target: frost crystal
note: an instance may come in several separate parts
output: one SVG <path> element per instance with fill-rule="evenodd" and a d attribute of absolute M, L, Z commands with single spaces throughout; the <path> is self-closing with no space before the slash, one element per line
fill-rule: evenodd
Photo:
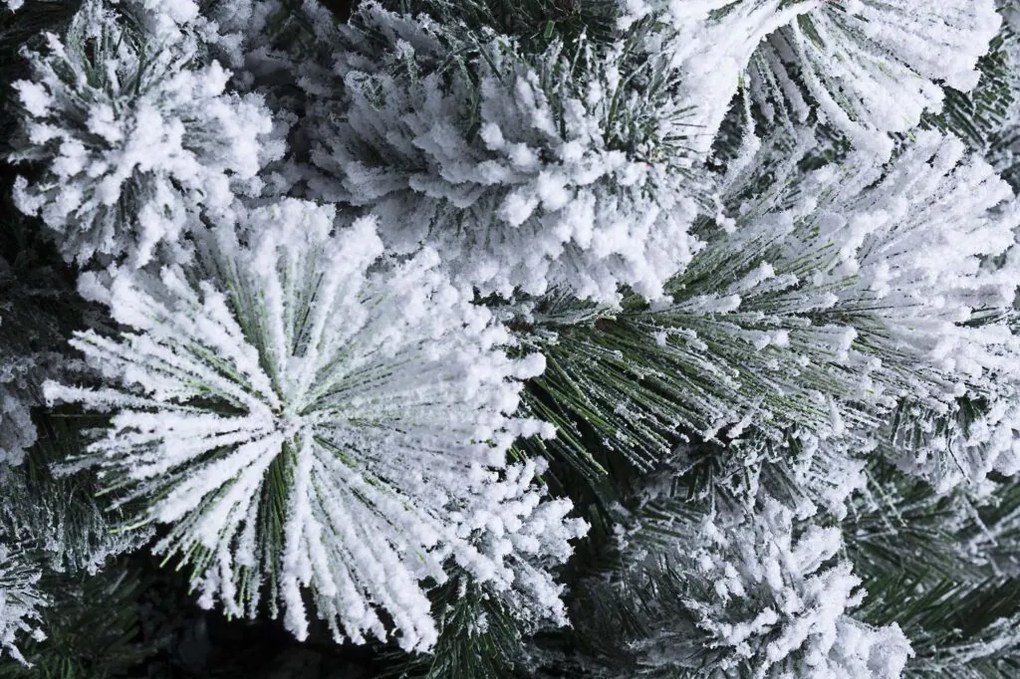
<path fill-rule="evenodd" d="M 422 17 L 394 14 L 368 1 L 341 33 L 342 49 L 335 58 L 344 97 L 339 103 L 326 99 L 315 106 L 312 159 L 323 175 L 310 184 L 320 196 L 365 207 L 380 216 L 381 236 L 393 247 L 409 251 L 423 242 L 435 248 L 458 279 L 476 286 L 483 292 L 540 294 L 561 287 L 578 296 L 613 302 L 622 283 L 649 297 L 661 296 L 663 282 L 688 260 L 696 242 L 686 233 L 694 214 L 694 184 L 685 165 L 686 112 L 670 94 L 676 85 L 657 61 L 635 53 L 624 40 L 608 48 L 554 41 L 539 54 L 528 54 L 514 39 L 482 30 L 481 39 L 465 36 Z"/>
<path fill-rule="evenodd" d="M 88 448 L 111 486 L 148 505 L 144 519 L 171 525 L 156 551 L 180 555 L 193 566 L 204 606 L 220 600 L 229 615 L 255 615 L 262 589 L 271 590 L 271 610 L 282 601 L 286 627 L 302 638 L 308 626 L 301 588 L 311 589 L 319 616 L 329 622 L 337 638 L 386 637 L 389 624 L 398 631 L 403 648 L 429 649 L 437 635 L 423 581 L 442 583 L 452 567 L 527 604 L 536 615 L 562 620 L 557 590 L 543 567 L 564 561 L 570 550 L 566 542 L 584 527 L 563 519 L 570 502 L 548 501 L 530 484 L 535 468 L 506 466 L 505 454 L 517 435 L 548 434 L 547 424 L 513 418 L 522 380 L 543 370 L 539 355 L 512 361 L 500 348 L 511 339 L 485 308 L 471 304 L 471 291 L 450 286 L 430 250 L 397 264 L 377 261 L 383 249 L 372 219 L 364 218 L 332 235 L 334 210 L 294 200 L 249 212 L 241 241 L 227 228 L 199 248 L 196 272 L 169 265 L 156 277 L 139 272 L 115 277 L 110 294 L 114 318 L 134 330 L 114 339 L 85 331 L 73 343 L 115 387 L 95 390 L 47 384 L 46 396 L 114 412 L 110 430 Z"/>
<path fill-rule="evenodd" d="M 264 143 L 273 126 L 260 98 L 224 93 L 229 74 L 216 62 L 203 64 L 195 41 L 180 33 L 178 40 L 146 33 L 138 17 L 98 0 L 88 0 L 75 16 L 64 40 L 49 34 L 46 54 L 30 54 L 32 78 L 15 83 L 22 109 L 22 126 L 12 159 L 37 163 L 41 171 L 31 182 L 20 177 L 14 190 L 20 210 L 40 217 L 55 231 L 65 259 L 85 263 L 98 256 L 126 257 L 133 266 L 147 263 L 162 242 L 176 247 L 181 234 L 191 228 L 199 210 L 222 211 L 232 204 L 235 192 L 252 193 L 260 189 L 256 174 L 276 146 Z"/>
<path fill-rule="evenodd" d="M 39 621 L 39 611 L 44 605 L 44 600 L 36 590 L 39 574 L 27 565 L 23 553 L 0 542 L 0 661 L 5 653 L 20 663 L 28 664 L 15 644 L 19 637 L 27 633 L 38 641 L 46 637 L 36 626 Z"/>
<path fill-rule="evenodd" d="M 475 498 L 459 525 L 459 537 L 472 541 L 484 558 L 501 565 L 502 572 L 492 579 L 492 586 L 509 605 L 527 628 L 535 629 L 547 620 L 559 625 L 567 625 L 567 618 L 560 597 L 564 588 L 552 581 L 547 568 L 566 562 L 572 552 L 568 541 L 585 536 L 588 526 L 583 520 L 566 518 L 573 505 L 566 501 L 547 501 L 534 479 L 547 467 L 543 459 L 509 466 L 502 474 L 475 469 L 470 481 Z"/>

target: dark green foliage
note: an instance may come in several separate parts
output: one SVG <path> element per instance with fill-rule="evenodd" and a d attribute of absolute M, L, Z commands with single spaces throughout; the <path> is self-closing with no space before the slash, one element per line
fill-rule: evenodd
<path fill-rule="evenodd" d="M 947 87 L 943 112 L 936 114 L 927 112 L 922 119 L 922 125 L 936 128 L 955 135 L 967 142 L 974 150 L 986 156 L 1002 177 L 1016 189 L 1020 186 L 1020 164 L 1015 157 L 1020 147 L 1020 102 L 1017 98 L 1018 78 L 1017 67 L 1020 56 L 1020 37 L 1010 23 L 1006 22 L 990 47 L 990 51 L 978 63 L 982 76 L 978 86 L 968 94 Z"/>
<path fill-rule="evenodd" d="M 6 134 L 0 134 L 0 156 L 6 156 L 10 151 L 10 131 L 15 129 L 16 104 L 13 100 L 14 94 L 9 84 L 26 75 L 27 70 L 25 61 L 21 56 L 22 49 L 38 47 L 44 42 L 44 32 L 58 32 L 69 23 L 80 4 L 80 0 L 28 0 L 18 11 L 12 12 L 5 7 L 0 8 L 0 130 L 4 130 Z M 3 196 L 7 200 L 9 193 L 9 180 L 5 169 L 1 177 Z M 3 213 L 5 223 L 15 213 L 5 209 Z M 0 224 L 0 243 L 3 243 L 5 224 Z M 8 166 L 0 164 L 4 169 Z"/>
<path fill-rule="evenodd" d="M 520 39 L 531 50 L 540 51 L 554 39 L 559 39 L 571 44 L 584 37 L 597 43 L 603 43 L 612 40 L 616 33 L 615 21 L 619 13 L 619 4 L 614 0 L 386 0 L 384 6 L 410 13 L 426 13 L 447 24 L 462 23 L 473 30 L 489 30 Z"/>
<path fill-rule="evenodd" d="M 157 639 L 143 640 L 140 618 L 144 584 L 138 573 L 118 564 L 95 576 L 85 574 L 63 575 L 54 574 L 45 578 L 41 585 L 50 595 L 50 606 L 43 611 L 43 623 L 47 637 L 44 641 L 25 643 L 21 651 L 33 667 L 25 667 L 17 663 L 0 661 L 0 677 L 23 679 L 104 679 L 126 675 L 156 652 L 162 641 Z"/>
<path fill-rule="evenodd" d="M 665 562 L 634 569 L 616 582 L 593 580 L 584 585 L 576 599 L 573 615 L 576 625 L 574 637 L 578 645 L 576 651 L 586 658 L 582 676 L 604 677 L 643 676 L 665 679 L 672 677 L 713 677 L 702 668 L 720 657 L 719 653 L 705 652 L 706 635 L 701 632 L 684 599 L 691 594 L 685 575 Z M 643 666 L 642 658 L 657 655 L 658 649 L 666 653 L 676 662 L 665 667 Z M 682 664 L 689 668 L 685 671 L 677 669 Z"/>
<path fill-rule="evenodd" d="M 875 624 L 897 623 L 911 640 L 915 655 L 908 665 L 905 677 L 921 679 L 934 679 L 949 676 L 965 679 L 1004 679 L 1015 677 L 1020 670 L 1020 642 L 1016 632 L 1020 619 L 1020 579 L 998 577 L 976 582 L 960 582 L 950 578 L 929 578 L 922 580 L 890 573 L 886 580 L 869 584 L 869 597 L 860 614 Z"/>
<path fill-rule="evenodd" d="M 55 472 L 54 466 L 73 458 L 85 447 L 80 429 L 102 423 L 94 419 L 37 413 L 39 437 L 22 464 L 0 477 L 0 489 L 6 501 L 0 509 L 0 536 L 30 545 L 38 551 L 40 561 L 55 571 L 72 575 L 84 570 L 93 570 L 102 566 L 108 555 L 115 554 L 129 544 L 112 532 L 109 521 L 116 521 L 116 513 L 107 513 L 104 501 L 96 499 L 99 484 L 92 475 L 85 473 L 65 475 Z"/>
<path fill-rule="evenodd" d="M 63 266 L 59 257 L 53 258 L 53 249 L 44 241 L 37 223 L 15 218 L 0 226 L 0 330 L 0 347 L 8 356 L 46 353 L 61 349 L 64 342 L 86 317 L 92 319 L 96 318 L 96 308 L 85 303 L 74 291 L 74 272 Z M 11 214 L 14 208 L 4 199 L 0 204 Z"/>
<path fill-rule="evenodd" d="M 911 640 L 916 656 L 909 662 L 907 677 L 932 678 L 946 676 L 979 679 L 1014 677 L 1020 669 L 1020 637 L 1016 632 L 1020 617 L 1020 569 L 1016 568 L 1016 548 L 1008 548 L 1020 528 L 1020 484 L 1011 480 L 1000 486 L 996 494 L 983 498 L 970 497 L 965 490 L 938 496 L 926 483 L 904 476 L 891 467 L 875 461 L 869 469 L 869 488 L 844 523 L 847 551 L 869 594 L 858 615 L 874 625 L 897 623 Z"/>
<path fill-rule="evenodd" d="M 433 653 L 410 658 L 400 653 L 393 653 L 390 657 L 393 666 L 383 675 L 394 679 L 444 679 L 450 677 L 483 677 L 497 679 L 526 676 L 523 671 L 527 660 L 523 637 L 517 621 L 498 599 L 465 581 L 455 578 L 434 592 L 434 606 L 441 629 L 440 637 Z"/>
<path fill-rule="evenodd" d="M 942 113 L 925 113 L 922 124 L 954 134 L 972 145 L 976 150 L 985 151 L 999 144 L 1003 126 L 1016 102 L 1016 76 L 1010 54 L 1017 50 L 1018 37 L 1008 26 L 1004 26 L 1001 33 L 993 41 L 987 54 L 979 60 L 978 67 L 982 74 L 979 84 L 973 91 L 966 93 L 947 87 Z"/>

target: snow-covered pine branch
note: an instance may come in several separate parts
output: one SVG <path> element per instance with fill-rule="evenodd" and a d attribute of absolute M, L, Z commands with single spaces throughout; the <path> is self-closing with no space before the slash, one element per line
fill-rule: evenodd
<path fill-rule="evenodd" d="M 757 679 L 791 677 L 819 679 L 898 679 L 912 653 L 910 644 L 896 624 L 879 629 L 858 621 L 851 614 L 865 596 L 850 562 L 840 555 L 842 540 L 839 529 L 814 524 L 767 497 L 750 507 L 721 503 L 709 514 L 700 515 L 697 508 L 649 504 L 636 530 L 622 539 L 621 571 L 611 579 L 594 578 L 584 583 L 585 608 L 604 609 L 613 629 L 601 631 L 599 619 L 579 618 L 580 630 L 595 647 L 588 660 L 592 676 L 616 677 L 629 671 L 635 676 L 745 676 Z"/>
<path fill-rule="evenodd" d="M 766 500 L 753 517 L 721 517 L 704 523 L 702 548 L 691 551 L 682 543 L 670 558 L 679 559 L 692 589 L 702 591 L 688 602 L 699 629 L 713 637 L 708 646 L 727 650 L 720 662 L 721 669 L 746 668 L 756 677 L 806 676 L 829 679 L 894 679 L 900 676 L 911 652 L 909 643 L 896 624 L 877 630 L 853 619 L 849 614 L 860 603 L 864 594 L 849 562 L 838 557 L 842 541 L 838 529 L 797 525 L 789 509 Z"/>
<path fill-rule="evenodd" d="M 234 95 L 225 91 L 229 74 L 216 61 L 205 62 L 199 42 L 182 28 L 175 33 L 153 33 L 145 24 L 171 19 L 169 14 L 146 15 L 138 2 L 121 4 L 105 0 L 86 0 L 63 37 L 49 34 L 46 52 L 29 54 L 32 77 L 15 83 L 22 111 L 22 123 L 11 160 L 32 162 L 27 168 L 31 179 L 19 178 L 14 190 L 20 210 L 40 217 L 51 228 L 66 260 L 85 264 L 100 256 L 105 261 L 122 258 L 139 267 L 151 259 L 161 243 L 172 249 L 181 246 L 181 236 L 193 226 L 202 210 L 215 214 L 230 208 L 236 194 L 256 194 L 259 190 L 258 170 L 280 149 L 269 138 L 273 124 L 259 97 Z"/>
<path fill-rule="evenodd" d="M 667 53 L 670 68 L 678 70 L 679 96 L 692 108 L 692 147 L 703 157 L 708 154 L 754 52 L 768 35 L 819 4 L 820 0 L 702 0 L 679 2 L 667 0 L 618 0 L 621 10 L 618 22 L 625 27 L 647 22 L 655 26 L 644 46 L 649 54 Z"/>
<path fill-rule="evenodd" d="M 1016 471 L 1017 454 L 1011 433 L 1020 347 L 1008 326 L 1018 274 L 1013 248 L 1019 219 L 1012 191 L 983 160 L 969 155 L 957 139 L 923 132 L 886 166 L 875 165 L 871 154 L 861 153 L 798 177 L 797 154 L 766 144 L 754 165 L 767 173 L 764 186 L 746 176 L 736 177 L 725 203 L 734 220 L 699 234 L 707 244 L 666 288 L 673 301 L 649 307 L 638 301 L 618 315 L 561 330 L 545 345 L 550 369 L 536 382 L 574 413 L 598 412 L 606 442 L 648 469 L 673 448 L 676 426 L 705 438 L 735 439 L 752 432 L 780 443 L 790 435 L 826 438 L 874 431 L 905 400 L 924 412 L 953 415 L 964 397 L 986 401 L 985 422 L 969 431 L 974 443 L 987 443 L 979 460 L 940 482 L 979 481 L 991 470 Z M 943 458 L 942 471 L 949 469 L 954 452 L 935 443 L 917 456 Z"/>
<path fill-rule="evenodd" d="M 1012 190 L 986 162 L 968 153 L 960 140 L 934 133 L 919 133 L 884 169 L 875 166 L 861 153 L 806 177 L 795 189 L 786 179 L 785 188 L 763 201 L 771 206 L 763 213 L 753 199 L 736 207 L 738 232 L 748 231 L 739 224 L 751 219 L 765 226 L 777 216 L 791 226 L 794 239 L 780 246 L 785 270 L 799 281 L 790 291 L 831 300 L 801 314 L 817 329 L 841 329 L 848 334 L 847 353 L 831 363 L 828 375 L 856 374 L 835 399 L 829 418 L 833 434 L 842 434 L 844 426 L 862 432 L 873 426 L 865 413 L 890 413 L 898 406 L 897 426 L 920 412 L 920 417 L 958 418 L 969 400 L 983 403 L 955 439 L 919 436 L 913 467 L 942 489 L 966 481 L 980 484 L 989 472 L 1016 473 L 1020 460 L 1013 433 L 1016 422 L 1017 358 L 1020 347 L 1012 332 L 1013 302 L 1019 276 L 1015 245 L 1020 217 Z M 814 257 L 813 271 L 799 270 L 797 262 Z"/>
<path fill-rule="evenodd" d="M 41 385 L 45 379 L 72 373 L 81 363 L 66 357 L 66 339 L 77 322 L 73 308 L 78 299 L 74 294 L 70 282 L 63 279 L 58 268 L 37 260 L 33 253 L 14 258 L 9 252 L 0 252 L 0 470 L 6 465 L 18 465 L 23 461 L 26 451 L 39 439 L 31 410 L 42 406 Z M 32 231 L 24 222 L 14 219 L 3 226 L 3 237 L 11 242 L 32 243 L 26 249 L 39 244 L 39 239 L 26 235 Z"/>
<path fill-rule="evenodd" d="M 915 0 L 709 0 L 674 2 L 665 0 L 620 0 L 622 25 L 650 19 L 659 24 L 657 40 L 649 42 L 649 53 L 671 49 L 673 66 L 682 72 L 682 94 L 695 109 L 694 121 L 701 129 L 693 147 L 707 154 L 741 82 L 748 80 L 767 117 L 775 113 L 768 100 L 780 97 L 801 124 L 811 115 L 849 137 L 857 147 L 888 156 L 895 146 L 889 132 L 902 133 L 917 125 L 924 110 L 940 110 L 946 84 L 963 92 L 978 84 L 977 59 L 985 54 L 1001 23 L 994 0 L 948 0 L 936 3 L 919 3 Z"/>
<path fill-rule="evenodd" d="M 636 51 L 637 37 L 624 34 L 610 45 L 595 45 L 581 37 L 572 43 L 555 39 L 533 54 L 518 40 L 483 27 L 470 31 L 464 25 L 442 25 L 427 17 L 390 12 L 372 1 L 361 3 L 351 23 L 340 28 L 335 59 L 340 101 L 323 96 L 313 109 L 307 134 L 313 139 L 312 160 L 322 173 L 309 184 L 317 196 L 361 206 L 380 216 L 381 234 L 389 247 L 407 251 L 424 242 L 435 248 L 456 277 L 484 292 L 541 294 L 555 288 L 602 301 L 615 302 L 621 284 L 651 298 L 661 295 L 663 282 L 689 260 L 696 243 L 687 233 L 701 188 L 686 149 L 688 105 L 671 96 L 678 84 L 659 60 Z"/>
<path fill-rule="evenodd" d="M 14 547 L 0 542 L 0 660 L 7 656 L 22 663 L 27 662 L 15 644 L 27 634 L 37 640 L 45 639 L 45 634 L 39 628 L 40 610 L 45 604 L 45 600 L 36 588 L 40 576 L 39 572 L 30 565 L 23 552 Z"/>
<path fill-rule="evenodd" d="M 986 53 L 1001 24 L 995 0 L 941 0 L 935 3 L 919 3 L 914 0 L 837 0 L 808 3 L 814 7 L 772 34 L 757 50 L 750 70 L 752 89 L 774 88 L 785 96 L 802 123 L 814 108 L 816 118 L 832 126 L 848 137 L 857 147 L 888 156 L 895 147 L 889 133 L 904 133 L 917 125 L 924 111 L 941 111 L 945 85 L 966 93 L 979 83 L 978 59 Z"/>
<path fill-rule="evenodd" d="M 126 509 L 138 508 L 138 521 L 168 524 L 169 532 L 155 548 L 189 563 L 204 606 L 219 601 L 230 616 L 255 616 L 265 589 L 273 612 L 282 604 L 286 627 L 302 638 L 308 630 L 302 587 L 312 590 L 317 615 L 328 622 L 338 639 L 386 638 L 391 625 L 404 649 L 429 649 L 437 635 L 424 580 L 442 583 L 454 567 L 519 604 L 533 620 L 563 621 L 558 589 L 547 569 L 569 556 L 568 540 L 584 534 L 584 522 L 565 518 L 570 502 L 544 499 L 533 481 L 535 466 L 507 465 L 506 452 L 517 436 L 549 433 L 547 424 L 514 418 L 522 380 L 542 371 L 541 355 L 511 360 L 502 349 L 511 339 L 486 308 L 471 304 L 471 291 L 450 285 L 430 250 L 398 263 L 378 259 L 383 250 L 372 219 L 364 218 L 334 233 L 334 209 L 292 200 L 246 213 L 241 239 L 229 227 L 200 242 L 197 269 L 168 266 L 157 275 L 127 272 L 114 279 L 110 293 L 110 312 L 128 329 L 117 338 L 81 332 L 73 342 L 109 385 L 98 389 L 47 384 L 47 397 L 113 413 L 110 429 L 87 449 Z"/>
<path fill-rule="evenodd" d="M 386 643 L 357 653 L 407 676 L 725 676 L 877 679 L 998 676 L 1015 665 L 1020 615 L 1020 486 L 1020 344 L 1016 314 L 1018 206 L 1007 182 L 1016 180 L 1017 40 L 994 10 L 1016 24 L 1015 0 L 371 0 L 355 4 L 318 0 L 7 0 L 0 2 L 1 114 L 14 132 L 4 153 L 22 212 L 0 251 L 0 664 L 23 654 L 46 665 L 79 609 L 101 614 L 132 608 L 135 582 L 107 602 L 100 593 L 125 570 L 97 582 L 101 605 L 64 606 L 81 588 L 56 592 L 62 571 L 94 570 L 106 556 L 146 545 L 182 567 L 203 606 L 251 619 L 266 611 L 301 639 Z M 575 508 L 593 524 L 580 559 L 561 569 L 587 527 Z M 42 619 L 55 642 L 25 646 Z M 115 636 L 138 620 L 131 612 L 103 628 Z M 309 643 L 299 653 L 348 655 L 345 649 Z M 68 293 L 73 280 L 109 314 Z M 94 272 L 48 266 L 61 258 Z"/>
<path fill-rule="evenodd" d="M 2 367 L 4 372 L 0 376 L 0 465 L 19 465 L 24 458 L 25 451 L 37 440 L 37 434 L 30 413 L 31 403 L 20 393 L 17 382 L 22 379 L 18 365 L 5 361 Z"/>

